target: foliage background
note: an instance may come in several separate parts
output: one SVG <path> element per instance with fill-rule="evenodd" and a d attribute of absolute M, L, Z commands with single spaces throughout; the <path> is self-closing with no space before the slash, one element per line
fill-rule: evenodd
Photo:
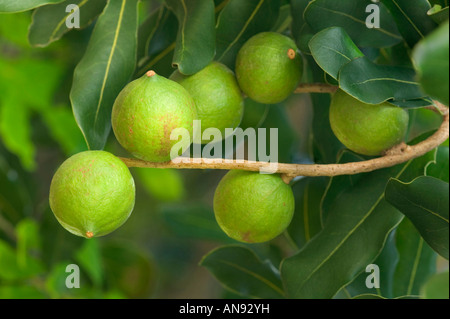
<path fill-rule="evenodd" d="M 338 276 L 344 283 L 324 275 L 309 282 L 321 292 L 293 292 L 302 280 L 295 257 L 314 249 L 314 243 L 320 243 L 320 238 L 307 245 L 318 233 L 328 234 L 321 220 L 323 211 L 353 211 L 356 204 L 369 205 L 372 196 L 383 192 L 387 181 L 398 173 L 387 170 L 370 175 L 336 178 L 298 179 L 293 187 L 296 198 L 296 216 L 287 232 L 269 243 L 254 245 L 238 244 L 224 235 L 214 220 L 212 201 L 216 186 L 225 171 L 131 169 L 137 185 L 136 207 L 128 222 L 111 235 L 88 241 L 71 235 L 58 224 L 48 205 L 48 192 L 53 172 L 68 157 L 88 148 L 75 119 L 77 109 L 72 110 L 70 99 L 74 70 L 86 51 L 94 29 L 95 13 L 84 29 L 68 32 L 60 40 L 43 47 L 32 47 L 29 42 L 40 41 L 39 34 L 29 38 L 29 26 L 32 20 L 31 12 L 10 14 L 0 14 L 0 298 L 181 298 L 322 297 L 349 298 L 370 293 L 380 297 L 421 296 L 448 297 L 448 263 L 428 246 L 415 227 L 394 208 L 385 203 L 384 210 L 398 217 L 395 229 L 381 246 L 385 248 L 369 258 L 382 268 L 382 289 L 374 292 L 364 288 L 364 264 L 354 268 L 348 278 Z M 411 66 L 411 50 L 420 40 L 395 13 L 388 1 L 382 1 L 391 12 L 390 24 L 395 36 L 381 38 L 360 34 L 361 29 L 338 19 L 324 19 L 319 5 L 311 8 L 306 22 L 302 16 L 308 1 L 215 1 L 215 57 L 231 67 L 235 54 L 245 39 L 258 32 L 271 30 L 285 33 L 295 38 L 308 66 L 304 80 L 334 83 L 339 80 L 334 57 L 325 56 L 324 61 L 334 61 L 328 65 L 321 63 L 321 41 L 332 44 L 327 37 L 314 37 L 318 52 L 309 41 L 321 31 L 331 26 L 341 26 L 346 32 L 338 34 L 338 40 L 349 36 L 348 52 L 356 57 L 365 55 L 363 68 L 373 65 Z M 289 163 L 331 162 L 361 160 L 359 156 L 345 151 L 330 132 L 327 115 L 329 95 L 294 95 L 280 105 L 266 106 L 246 99 L 246 111 L 241 127 L 279 127 L 279 161 Z M 175 1 L 167 0 L 167 8 L 154 11 L 161 1 L 142 1 L 139 6 L 139 32 L 135 77 L 150 67 L 166 77 L 172 73 L 172 59 L 191 73 L 202 66 L 177 60 L 179 27 Z M 428 110 L 411 106 L 423 106 L 422 97 L 411 95 L 402 102 L 410 107 L 411 123 L 408 141 L 436 129 L 440 123 L 440 116 Z M 437 155 L 433 175 L 448 184 L 448 143 L 426 160 L 417 162 L 416 173 Z M 65 267 L 73 262 L 81 266 L 81 289 L 65 288 Z M 343 274 L 346 261 L 357 265 L 360 255 L 344 252 L 323 272 Z M 412 14 L 425 35 L 437 28 L 438 23 L 423 17 L 424 11 Z M 109 133 L 104 149 L 117 155 L 129 156 Z M 229 37 L 244 30 L 244 36 L 231 47 Z M 408 183 L 421 174 L 409 172 L 403 181 Z M 351 203 L 351 207 L 335 206 L 338 196 L 345 196 L 339 203 Z M 390 86 L 385 84 L 376 90 L 377 99 Z M 366 231 L 383 227 L 379 218 Z M 212 59 L 207 49 L 200 48 L 206 55 L 197 61 Z M 416 0 L 417 8 L 425 7 L 428 2 Z M 360 186 L 364 186 L 365 193 L 351 193 Z M 225 267 L 221 260 L 233 262 L 235 267 Z M 262 13 L 252 16 L 255 7 L 261 6 Z M 161 23 L 158 28 L 151 24 L 157 16 Z M 448 9 L 447 1 L 433 1 Z M 195 24 L 191 22 L 192 34 L 196 34 Z M 283 260 L 284 273 L 280 273 L 280 265 Z M 154 30 L 152 38 L 145 30 Z M 356 240 L 364 238 L 363 232 Z"/>

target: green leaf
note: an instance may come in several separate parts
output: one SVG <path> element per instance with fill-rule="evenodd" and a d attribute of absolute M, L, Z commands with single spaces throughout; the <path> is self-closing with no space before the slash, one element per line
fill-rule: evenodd
<path fill-rule="evenodd" d="M 174 13 L 165 7 L 161 7 L 160 10 L 156 11 L 141 24 L 138 35 L 138 66 L 140 70 L 139 75 L 141 75 L 151 69 L 155 69 L 154 65 L 164 58 L 170 57 L 170 53 L 175 49 L 175 42 L 178 31 L 178 23 L 177 18 Z M 170 60 L 170 69 L 172 74 L 173 70 Z"/>
<path fill-rule="evenodd" d="M 388 8 L 395 20 L 398 28 L 403 37 L 411 48 L 419 41 L 423 38 L 436 27 L 435 23 L 427 14 L 428 10 L 431 8 L 428 0 L 382 0 L 381 2 Z"/>
<path fill-rule="evenodd" d="M 369 104 L 379 104 L 391 99 L 398 100 L 410 100 L 424 97 L 424 95 L 420 90 L 419 83 L 415 81 L 415 73 L 413 69 L 396 66 L 379 65 L 375 64 L 365 57 L 361 57 L 348 63 L 341 68 L 339 76 L 339 82 L 340 88 L 359 100 Z"/>
<path fill-rule="evenodd" d="M 266 147 L 267 153 L 272 152 L 272 153 L 278 151 L 278 162 L 284 163 L 288 163 L 292 161 L 293 154 L 293 150 L 295 150 L 298 145 L 299 137 L 289 119 L 286 107 L 282 104 L 270 105 L 267 116 L 265 120 L 261 125 L 261 128 L 267 128 L 266 141 Z M 272 151 L 270 148 L 270 128 L 277 128 L 278 132 L 278 148 Z M 255 148 L 257 149 L 256 154 L 259 154 L 258 146 Z"/>
<path fill-rule="evenodd" d="M 388 100 L 387 102 L 391 104 L 402 108 L 413 109 L 421 108 L 429 106 L 433 104 L 432 100 L 427 97 L 422 98 L 409 100 L 402 99 L 404 100 Z"/>
<path fill-rule="evenodd" d="M 304 12 L 310 1 L 311 0 L 290 0 L 291 8 L 292 20 L 291 31 L 292 35 L 296 41 L 296 43 L 300 50 L 304 53 L 308 53 L 309 49 L 308 44 L 311 38 L 314 34 L 310 27 L 307 23 L 304 18 Z"/>
<path fill-rule="evenodd" d="M 285 4 L 280 7 L 279 11 L 279 15 L 277 20 L 274 25 L 271 29 L 272 32 L 282 33 L 289 29 L 292 23 L 291 8 L 289 4 Z"/>
<path fill-rule="evenodd" d="M 380 271 L 379 276 L 380 288 L 368 288 L 366 284 L 366 280 L 370 273 L 364 271 L 349 285 L 343 289 L 347 290 L 355 299 L 358 295 L 369 294 L 384 298 L 393 298 L 393 283 L 394 273 L 399 260 L 398 252 L 396 246 L 395 240 L 396 231 L 392 231 L 385 244 L 381 253 L 373 263 L 379 267 Z"/>
<path fill-rule="evenodd" d="M 30 114 L 30 109 L 12 96 L 3 96 L 0 102 L 0 135 L 2 138 L 3 142 L 8 149 L 19 157 L 24 168 L 31 171 L 35 169 L 35 148 L 31 140 L 31 129 L 29 124 Z"/>
<path fill-rule="evenodd" d="M 33 12 L 33 18 L 29 30 L 28 38 L 31 45 L 39 47 L 44 47 L 55 41 L 59 40 L 64 34 L 71 30 L 67 27 L 66 22 L 67 19 L 73 12 L 66 12 L 66 7 L 70 4 L 76 4 L 79 8 L 80 28 L 83 28 L 89 25 L 102 11 L 106 4 L 107 0 L 67 0 L 62 3 L 40 7 Z"/>
<path fill-rule="evenodd" d="M 91 239 L 85 240 L 81 248 L 76 252 L 75 257 L 77 261 L 81 266 L 81 267 L 87 274 L 91 280 L 95 287 L 99 287 L 102 283 L 103 279 L 103 267 L 101 257 L 101 253 L 97 237 Z"/>
<path fill-rule="evenodd" d="M 15 250 L 8 244 L 0 239 L 0 279 L 7 280 L 7 281 L 22 280 L 35 276 L 43 272 L 43 266 L 40 261 L 30 257 L 25 264 L 19 262 L 18 257 Z"/>
<path fill-rule="evenodd" d="M 66 155 L 69 156 L 73 155 L 86 149 L 86 145 L 83 136 L 78 127 L 72 112 L 69 106 L 61 106 L 47 109 L 40 114 L 42 118 L 49 130 L 49 132 L 52 137 L 60 146 Z"/>
<path fill-rule="evenodd" d="M 338 79 L 339 72 L 342 67 L 349 62 L 360 57 L 365 56 L 354 43 L 345 31 L 345 30 L 339 27 L 333 27 L 324 30 L 316 34 L 309 43 L 309 47 L 315 61 L 321 68 L 335 79 Z"/>
<path fill-rule="evenodd" d="M 426 299 L 449 299 L 449 271 L 437 274 L 430 278 L 421 291 L 421 295 Z"/>
<path fill-rule="evenodd" d="M 154 288 L 158 278 L 158 272 L 150 255 L 145 251 L 136 246 L 132 243 L 122 242 L 110 242 L 102 246 L 102 256 L 105 267 L 105 274 L 111 286 L 117 289 L 128 298 L 148 298 Z"/>
<path fill-rule="evenodd" d="M 182 74 L 189 75 L 196 73 L 204 68 L 213 60 L 215 52 L 215 8 L 213 0 L 205 0 L 201 1 L 191 0 L 166 0 L 166 5 L 176 14 L 179 24 L 179 26 L 174 55 L 172 64 L 178 68 Z"/>
<path fill-rule="evenodd" d="M 425 176 L 421 176 L 409 183 L 404 183 L 396 179 L 391 179 L 386 188 L 386 198 L 388 202 L 398 209 L 410 219 L 427 243 L 438 253 L 447 259 L 449 258 L 449 184 L 433 177 Z"/>
<path fill-rule="evenodd" d="M 0 0 L 0 12 L 5 12 L 10 13 L 26 11 L 38 7 L 48 4 L 53 4 L 58 3 L 63 1 L 65 0 L 12 0 L 14 1 L 8 0 Z"/>
<path fill-rule="evenodd" d="M 360 294 L 362 295 L 358 295 L 354 297 L 351 298 L 357 300 L 362 299 L 388 299 L 379 295 L 373 294 Z"/>
<path fill-rule="evenodd" d="M 435 163 L 431 163 L 427 168 L 426 176 L 431 176 L 439 179 L 447 183 L 449 183 L 449 147 L 447 146 L 441 146 L 440 148 L 439 146 L 437 153 L 436 161 Z"/>
<path fill-rule="evenodd" d="M 235 61 L 238 53 L 243 44 L 255 34 L 266 31 L 270 31 L 275 24 L 279 14 L 280 0 L 230 0 L 221 12 L 217 21 L 216 34 L 216 59 L 234 70 L 235 65 Z"/>
<path fill-rule="evenodd" d="M 38 224 L 34 221 L 30 219 L 26 218 L 27 219 L 22 219 L 16 227 L 17 241 L 17 256 L 19 265 L 23 267 L 28 263 L 30 255 L 34 255 L 40 252 L 41 248 L 41 240 L 39 232 L 39 228 Z"/>
<path fill-rule="evenodd" d="M 435 5 L 434 7 L 429 10 L 427 14 L 428 14 L 433 21 L 439 24 L 441 24 L 445 22 L 449 19 L 449 7 L 442 8 L 440 5 Z"/>
<path fill-rule="evenodd" d="M 398 43 L 402 40 L 394 21 L 383 4 L 379 3 L 381 28 L 367 28 L 366 21 L 370 13 L 366 13 L 366 9 L 369 4 L 374 4 L 369 0 L 361 0 L 357 1 L 351 0 L 316 0 L 310 2 L 304 14 L 306 20 L 310 27 L 316 32 L 331 27 L 342 27 L 350 36 L 357 45 L 363 47 L 389 47 Z"/>
<path fill-rule="evenodd" d="M 228 243 L 234 243 L 235 241 L 229 238 L 219 227 L 215 219 L 213 210 L 207 206 L 196 204 L 198 205 L 165 205 L 162 209 L 161 213 L 165 223 L 170 230 L 178 237 L 185 238 L 191 238 L 205 240 L 210 240 Z"/>
<path fill-rule="evenodd" d="M 137 55 L 138 67 L 143 63 L 142 60 L 147 58 L 147 53 L 149 49 L 150 43 L 159 27 L 160 27 L 164 20 L 164 17 L 170 12 L 165 7 L 161 7 L 155 11 L 144 20 L 139 27 L 138 34 L 138 42 Z"/>
<path fill-rule="evenodd" d="M 414 48 L 413 55 L 413 59 L 419 75 L 419 81 L 424 92 L 433 98 L 438 100 L 446 105 L 449 105 L 449 22 L 448 22 L 441 25 L 438 29 L 434 31 L 423 40 Z"/>
<path fill-rule="evenodd" d="M 322 225 L 324 225 L 327 219 L 329 213 L 333 211 L 334 201 L 345 192 L 354 187 L 363 176 L 362 174 L 358 174 L 354 175 L 347 175 L 337 176 L 330 179 L 327 186 L 325 194 L 321 201 L 320 206 Z M 344 164 L 344 163 L 359 162 L 365 159 L 364 158 L 346 149 L 342 150 L 338 156 L 337 163 Z"/>
<path fill-rule="evenodd" d="M 128 82 L 134 71 L 136 60 L 137 30 L 137 8 L 138 0 L 122 0 L 118 1 L 109 1 L 105 9 L 98 19 L 85 54 L 75 70 L 73 84 L 70 96 L 75 117 L 82 131 L 89 149 L 103 149 L 110 132 L 111 124 L 111 110 L 116 97 Z"/>
<path fill-rule="evenodd" d="M 252 298 L 263 298 L 272 299 L 285 297 L 280 278 L 275 267 L 267 261 L 262 261 L 250 250 L 241 246 L 230 245 L 217 248 L 206 255 L 201 260 L 200 265 L 206 267 L 223 286 L 235 293 Z"/>
<path fill-rule="evenodd" d="M 134 171 L 142 184 L 149 194 L 158 200 L 163 201 L 169 202 L 178 201 L 182 199 L 184 195 L 184 190 L 183 181 L 180 174 L 179 170 L 169 169 L 160 169 L 142 168 L 140 169 L 135 169 Z"/>
<path fill-rule="evenodd" d="M 388 235 L 402 221 L 402 215 L 385 201 L 384 196 L 385 185 L 391 176 L 398 178 L 409 180 L 414 176 L 423 173 L 425 165 L 433 159 L 435 152 L 431 152 L 420 158 L 389 169 L 385 169 L 366 174 L 362 174 L 358 181 L 335 198 L 331 205 L 322 231 L 307 243 L 308 244 L 295 255 L 284 260 L 281 267 L 281 275 L 289 298 L 331 298 L 344 286 L 351 282 L 364 270 L 366 266 L 374 261 L 382 250 Z"/>
<path fill-rule="evenodd" d="M 269 109 L 272 105 L 258 103 L 249 98 L 244 98 L 244 113 L 241 122 L 239 126 L 244 130 L 250 127 L 255 128 L 255 129 L 260 127 L 266 119 L 268 115 Z"/>
<path fill-rule="evenodd" d="M 329 110 L 331 99 L 330 95 L 326 94 L 315 94 L 310 94 L 313 107 L 313 117 L 311 134 L 312 136 L 312 155 L 314 163 L 335 163 L 337 158 L 337 153 L 344 147 L 337 138 L 331 129 L 329 117 Z M 308 64 L 313 74 L 308 78 L 308 82 L 322 82 L 324 75 L 323 70 L 318 67 L 311 56 L 307 56 Z"/>
<path fill-rule="evenodd" d="M 396 243 L 399 254 L 399 259 L 393 280 L 394 284 L 394 296 L 415 295 L 419 295 L 421 287 L 431 275 L 435 273 L 436 267 L 436 255 L 432 249 L 426 244 L 409 219 L 405 218 L 396 230 Z"/>
<path fill-rule="evenodd" d="M 292 186 L 292 188 L 295 198 L 295 212 L 292 220 L 286 232 L 296 245 L 298 247 L 302 247 L 322 229 L 320 211 L 320 206 L 321 200 L 326 188 L 327 182 L 326 178 L 303 178 Z"/>

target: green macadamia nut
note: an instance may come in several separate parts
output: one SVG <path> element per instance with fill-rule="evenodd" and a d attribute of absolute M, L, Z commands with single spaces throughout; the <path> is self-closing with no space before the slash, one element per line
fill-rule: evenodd
<path fill-rule="evenodd" d="M 291 95 L 299 83 L 301 79 L 303 71 L 303 61 L 295 42 L 290 38 L 284 35 L 273 32 L 263 32 L 252 37 L 243 45 L 238 54 L 236 62 L 236 76 L 239 84 L 243 92 L 249 97 L 257 102 L 267 104 L 275 104 L 283 101 Z"/>
<path fill-rule="evenodd" d="M 338 139 L 349 149 L 355 152 L 363 155 L 374 156 L 382 155 L 385 151 L 403 142 L 408 128 L 409 116 L 408 112 L 401 108 L 388 103 L 384 103 L 376 105 L 367 104 L 360 101 L 341 90 L 339 90 L 333 95 L 330 107 L 330 122 L 332 130 Z"/>
<path fill-rule="evenodd" d="M 225 130 L 227 128 L 234 129 L 240 124 L 243 114 L 244 104 L 242 94 L 233 72 L 224 65 L 218 62 L 212 62 L 206 67 L 194 75 L 188 76 L 182 75 L 179 71 L 175 71 L 169 78 L 179 83 L 190 93 L 194 100 L 197 108 L 198 116 L 198 120 L 201 120 L 202 132 L 208 128 L 216 128 L 221 131 L 222 139 L 227 137 Z M 210 139 L 202 139 L 203 144 L 210 142 Z"/>
<path fill-rule="evenodd" d="M 70 232 L 76 235 L 88 238 L 106 235 L 118 228 L 128 219 L 134 207 L 135 199 L 135 186 L 133 178 L 127 166 L 118 158 L 110 153 L 103 151 L 85 151 L 68 158 L 57 170 L 51 182 L 49 199 L 51 209 L 59 223 Z"/>
<path fill-rule="evenodd" d="M 239 241 L 249 243 L 259 243 L 271 240 L 279 235 L 287 228 L 291 221 L 293 216 L 295 203 L 293 193 L 291 187 L 284 182 L 278 174 L 271 175 L 245 171 L 236 170 L 232 170 L 225 175 L 220 182 L 216 190 L 214 198 L 214 210 L 216 219 L 219 225 L 228 236 Z"/>
<path fill-rule="evenodd" d="M 112 112 L 112 128 L 119 143 L 131 154 L 140 159 L 152 162 L 163 162 L 171 160 L 171 148 L 180 141 L 176 138 L 171 139 L 172 132 L 176 129 L 186 129 L 192 137 L 193 131 L 193 122 L 197 117 L 197 112 L 194 101 L 190 95 L 180 84 L 158 75 L 154 71 L 150 71 L 142 77 L 128 84 L 119 94 L 114 104 Z M 190 146 L 190 139 L 182 139 L 181 143 L 185 143 L 179 149 Z"/>

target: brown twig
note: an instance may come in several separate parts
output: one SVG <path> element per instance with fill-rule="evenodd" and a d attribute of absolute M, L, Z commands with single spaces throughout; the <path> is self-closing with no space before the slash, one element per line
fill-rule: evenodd
<path fill-rule="evenodd" d="M 443 116 L 443 121 L 439 129 L 430 137 L 424 141 L 412 146 L 407 145 L 403 143 L 387 151 L 384 156 L 365 161 L 340 164 L 293 164 L 277 163 L 276 173 L 280 174 L 285 182 L 288 183 L 296 176 L 313 176 L 311 177 L 326 176 L 351 175 L 368 172 L 397 165 L 419 157 L 436 148 L 448 139 L 449 135 L 449 112 L 447 107 L 438 102 L 434 102 Z M 129 167 L 154 168 L 195 169 L 210 169 L 259 171 L 270 170 L 272 171 L 274 163 L 259 162 L 253 161 L 216 159 L 194 158 L 185 159 L 187 162 L 176 163 L 172 162 L 154 163 L 135 159 L 125 158 L 121 158 L 124 163 Z"/>
<path fill-rule="evenodd" d="M 311 84 L 301 84 L 296 88 L 294 92 L 295 94 L 304 93 L 334 93 L 338 90 L 338 86 L 331 85 L 324 83 L 313 83 Z"/>

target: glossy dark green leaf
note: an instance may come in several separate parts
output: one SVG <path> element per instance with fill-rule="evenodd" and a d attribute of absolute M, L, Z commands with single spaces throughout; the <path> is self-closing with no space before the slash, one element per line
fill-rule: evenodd
<path fill-rule="evenodd" d="M 369 0 L 361 0 L 357 1 L 351 0 L 316 0 L 309 3 L 304 15 L 307 22 L 314 31 L 317 32 L 330 27 L 342 27 L 350 36 L 358 46 L 367 47 L 388 47 L 398 43 L 402 40 L 394 21 L 388 11 L 382 3 L 378 4 L 380 11 L 380 28 L 367 28 L 366 21 L 370 14 L 365 11 L 369 4 L 374 4 Z"/>
<path fill-rule="evenodd" d="M 335 163 L 337 159 L 337 153 L 344 147 L 336 137 L 331 128 L 329 118 L 329 108 L 331 100 L 330 95 L 326 94 L 315 94 L 310 94 L 313 108 L 313 116 L 311 133 L 312 137 L 311 157 L 315 163 Z M 307 75 L 306 82 L 323 82 L 324 74 L 323 70 L 317 65 L 311 56 L 305 56 L 309 67 L 306 69 L 311 71 L 311 74 Z"/>
<path fill-rule="evenodd" d="M 76 252 L 75 257 L 80 266 L 87 274 L 96 288 L 97 287 L 100 287 L 104 276 L 103 271 L 103 267 L 101 257 L 101 252 L 97 238 L 91 238 L 93 239 L 84 240 L 84 242 L 80 249 Z"/>
<path fill-rule="evenodd" d="M 73 84 L 70 96 L 75 117 L 84 135 L 89 149 L 103 149 L 111 129 L 111 112 L 114 101 L 121 90 L 128 82 L 134 71 L 136 62 L 137 20 L 137 8 L 138 0 L 121 0 L 119 1 L 110 1 L 99 18 L 93 32 L 86 52 L 82 59 L 75 69 Z"/>
<path fill-rule="evenodd" d="M 439 179 L 445 182 L 449 183 L 449 166 L 450 168 L 449 159 L 449 147 L 447 146 L 442 146 L 438 148 L 438 149 L 435 163 L 431 163 L 427 168 L 426 176 L 431 176 Z"/>
<path fill-rule="evenodd" d="M 435 23 L 427 14 L 428 10 L 431 8 L 428 0 L 382 0 L 381 2 L 388 8 L 395 20 L 398 28 L 403 37 L 411 48 L 419 41 L 423 38 L 436 27 Z"/>
<path fill-rule="evenodd" d="M 436 5 L 428 11 L 428 14 L 433 21 L 439 24 L 441 24 L 445 22 L 449 19 L 449 7 L 442 8 L 440 5 Z"/>
<path fill-rule="evenodd" d="M 53 4 L 58 3 L 63 1 L 65 0 L 9 0 L 0 0 L 0 12 L 5 12 L 10 13 L 26 11 L 38 7 L 48 4 Z"/>
<path fill-rule="evenodd" d="M 341 68 L 339 75 L 339 86 L 345 91 L 356 98 L 366 103 L 373 104 L 378 104 L 392 99 L 397 100 L 411 100 L 421 98 L 425 96 L 420 89 L 419 83 L 414 80 L 416 75 L 413 69 L 395 66 L 379 65 L 375 64 L 365 57 L 361 57 L 348 63 Z"/>
<path fill-rule="evenodd" d="M 315 61 L 321 68 L 335 79 L 337 80 L 341 68 L 347 63 L 364 55 L 359 49 L 348 35 L 345 30 L 339 27 L 333 27 L 324 30 L 316 34 L 309 42 L 309 47 Z"/>
<path fill-rule="evenodd" d="M 430 278 L 421 291 L 421 295 L 426 299 L 449 299 L 449 271 L 437 274 Z"/>
<path fill-rule="evenodd" d="M 390 180 L 386 188 L 386 198 L 390 204 L 397 208 L 410 219 L 427 243 L 438 253 L 447 259 L 449 258 L 449 184 L 433 177 L 425 176 L 421 176 L 409 183 L 404 183 L 396 179 Z"/>
<path fill-rule="evenodd" d="M 292 185 L 292 189 L 295 197 L 295 211 L 294 216 L 287 230 L 290 239 L 295 243 L 297 247 L 302 247 L 322 229 L 320 211 L 320 206 L 321 200 L 326 188 L 327 182 L 326 178 L 304 178 Z"/>
<path fill-rule="evenodd" d="M 352 281 L 370 264 L 375 260 L 382 250 L 388 235 L 402 221 L 402 215 L 385 201 L 384 194 L 385 185 L 391 176 L 409 181 L 419 174 L 423 173 L 425 165 L 429 163 L 434 156 L 434 151 L 420 158 L 388 169 L 365 174 L 353 185 L 337 197 L 332 203 L 322 231 L 317 235 L 302 249 L 295 255 L 286 259 L 281 265 L 281 274 L 286 291 L 289 298 L 332 298 L 343 287 Z"/>
<path fill-rule="evenodd" d="M 67 0 L 61 3 L 53 5 L 47 5 L 39 8 L 34 11 L 32 21 L 29 30 L 28 38 L 31 45 L 39 47 L 44 47 L 55 41 L 59 40 L 65 33 L 71 30 L 67 27 L 66 22 L 67 19 L 73 12 L 66 12 L 66 7 L 70 4 L 76 4 L 79 8 L 80 28 L 83 28 L 87 26 L 101 13 L 105 6 L 107 1 L 105 0 Z"/>
<path fill-rule="evenodd" d="M 308 44 L 314 33 L 310 26 L 307 23 L 304 18 L 304 13 L 310 1 L 311 0 L 290 0 L 291 8 L 292 20 L 291 31 L 292 35 L 296 41 L 296 43 L 300 50 L 305 53 L 309 53 L 309 49 Z"/>
<path fill-rule="evenodd" d="M 150 15 L 140 24 L 138 32 L 138 39 L 137 56 L 138 66 L 142 65 L 142 59 L 146 59 L 150 43 L 156 31 L 161 24 L 163 20 L 164 14 L 168 11 L 165 7 L 161 7 L 157 10 L 156 10 Z"/>
<path fill-rule="evenodd" d="M 162 209 L 161 214 L 168 229 L 179 237 L 218 241 L 227 243 L 236 242 L 231 239 L 221 230 L 216 221 L 213 210 L 209 207 L 202 205 L 165 205 Z"/>
<path fill-rule="evenodd" d="M 166 5 L 174 12 L 178 19 L 179 25 L 173 61 L 173 65 L 178 67 L 181 73 L 188 75 L 196 73 L 202 69 L 210 63 L 214 57 L 215 49 L 215 8 L 213 0 L 205 0 L 201 1 L 191 0 L 166 0 Z"/>
<path fill-rule="evenodd" d="M 419 81 L 424 92 L 433 98 L 438 100 L 446 105 L 449 105 L 449 23 L 446 22 L 430 34 L 416 46 L 413 52 L 413 59 L 419 75 Z"/>
<path fill-rule="evenodd" d="M 399 257 L 395 241 L 396 235 L 396 231 L 393 231 L 389 236 L 380 254 L 373 263 L 379 267 L 379 276 L 380 288 L 368 288 L 366 284 L 367 277 L 371 275 L 371 271 L 368 272 L 364 271 L 349 285 L 344 288 L 349 294 L 355 298 L 360 295 L 369 294 L 384 298 L 393 298 L 393 283 L 394 273 L 399 260 Z"/>
<path fill-rule="evenodd" d="M 256 256 L 254 252 L 242 246 L 233 245 L 231 246 L 222 246 L 210 252 L 201 259 L 200 265 L 206 267 L 224 287 L 238 294 L 252 298 L 265 298 L 269 299 L 282 298 L 285 296 L 279 275 L 276 269 L 267 261 L 262 261 Z"/>
<path fill-rule="evenodd" d="M 239 50 L 246 41 L 255 34 L 266 31 L 270 31 L 273 26 L 276 22 L 278 17 L 280 5 L 280 0 L 230 0 L 219 15 L 216 28 L 217 32 L 216 41 L 216 60 L 220 61 L 232 69 L 234 69 L 235 60 Z"/>
<path fill-rule="evenodd" d="M 403 108 L 411 109 L 420 108 L 426 107 L 432 105 L 433 103 L 431 99 L 427 97 L 423 97 L 423 98 L 408 100 L 403 99 L 395 100 L 388 100 L 387 102 L 393 105 Z"/>
<path fill-rule="evenodd" d="M 291 162 L 295 152 L 295 150 L 298 146 L 298 135 L 290 121 L 286 108 L 283 104 L 270 105 L 267 116 L 265 120 L 261 125 L 261 128 L 266 128 L 266 153 L 278 151 L 278 162 L 283 163 L 287 163 Z M 270 129 L 276 128 L 278 131 L 278 149 L 270 149 L 270 138 L 271 134 Z M 256 154 L 259 154 L 258 145 L 256 148 Z M 257 135 L 260 134 L 257 130 Z"/>
<path fill-rule="evenodd" d="M 345 192 L 354 187 L 363 176 L 362 174 L 358 174 L 354 175 L 347 175 L 337 176 L 330 179 L 327 186 L 325 195 L 322 199 L 320 205 L 322 225 L 324 225 L 327 219 L 328 215 L 333 209 L 334 201 Z M 365 159 L 364 158 L 346 149 L 339 153 L 337 160 L 333 161 L 341 164 L 355 162 L 359 162 Z"/>
<path fill-rule="evenodd" d="M 272 32 L 283 33 L 287 31 L 290 27 L 292 23 L 291 8 L 289 4 L 285 4 L 280 7 L 279 14 L 278 18 L 271 30 Z"/>
<path fill-rule="evenodd" d="M 400 258 L 395 271 L 395 275 L 393 279 L 394 287 L 394 297 L 408 295 L 419 295 L 421 288 L 430 276 L 435 273 L 436 267 L 436 253 L 426 244 L 409 219 L 405 218 L 396 230 L 396 244 Z"/>
<path fill-rule="evenodd" d="M 178 22 L 176 17 L 173 12 L 165 7 L 162 7 L 152 14 L 140 25 L 138 35 L 138 67 L 141 68 L 145 67 L 140 74 L 151 69 L 156 62 L 153 60 L 157 59 L 161 59 L 157 56 L 162 52 L 166 55 L 173 54 L 173 50 L 175 46 L 175 42 L 178 30 Z"/>
<path fill-rule="evenodd" d="M 266 119 L 271 105 L 258 103 L 247 97 L 244 101 L 244 112 L 243 117 L 239 126 L 244 130 L 250 127 L 259 128 L 263 123 Z"/>

